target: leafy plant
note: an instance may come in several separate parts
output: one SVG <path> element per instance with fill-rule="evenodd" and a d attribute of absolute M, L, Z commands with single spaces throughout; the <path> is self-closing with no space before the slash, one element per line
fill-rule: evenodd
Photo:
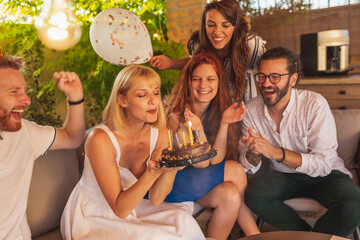
<path fill-rule="evenodd" d="M 45 125 L 61 126 L 60 116 L 56 114 L 56 104 L 65 96 L 57 90 L 53 81 L 49 81 L 51 72 L 59 70 L 73 71 L 77 73 L 82 81 L 86 100 L 86 110 L 87 126 L 91 127 L 101 121 L 100 115 L 108 100 L 115 77 L 123 67 L 113 65 L 101 59 L 92 48 L 89 37 L 89 29 L 92 21 L 98 13 L 105 9 L 118 7 L 134 12 L 145 24 L 151 36 L 156 33 L 160 36 L 152 39 L 153 50 L 155 55 L 162 53 L 172 58 L 182 58 L 186 56 L 186 51 L 182 44 L 168 40 L 166 35 L 165 0 L 149 0 L 145 1 L 135 0 L 128 1 L 74 0 L 82 30 L 82 36 L 80 42 L 72 49 L 62 52 L 58 52 L 45 48 L 40 41 L 32 24 L 20 24 L 12 22 L 4 22 L 0 24 L 0 42 L 5 53 L 24 57 L 26 64 L 24 74 L 28 84 L 29 93 L 32 103 L 27 111 L 26 118 Z M 42 1 L 36 0 L 6 0 L 1 3 L 5 15 L 12 15 L 16 13 L 31 17 L 37 16 L 40 12 Z M 162 81 L 162 94 L 168 94 L 176 81 L 178 76 L 179 72 L 174 70 L 158 71 Z M 57 61 L 52 61 L 47 58 L 48 55 L 55 57 Z"/>
<path fill-rule="evenodd" d="M 35 30 L 32 25 L 28 25 L 11 23 L 7 23 L 1 27 L 3 32 L 0 36 L 0 41 L 6 40 L 7 43 L 4 51 L 14 55 L 16 54 L 23 57 L 26 63 L 23 70 L 25 79 L 29 80 L 28 83 L 28 94 L 32 102 L 27 111 L 27 118 L 44 125 L 52 125 L 59 126 L 62 122 L 59 115 L 55 114 L 55 106 L 57 102 L 55 96 L 55 84 L 50 84 L 41 80 L 40 75 L 44 68 L 44 56 L 41 42 L 37 38 Z"/>
<path fill-rule="evenodd" d="M 252 21 L 255 26 L 259 22 L 265 22 L 275 27 L 280 25 L 288 24 L 289 22 L 293 22 L 293 18 L 298 17 L 301 15 L 308 14 L 310 8 L 310 4 L 304 0 L 281 0 L 276 2 L 275 6 L 272 6 L 267 8 L 263 8 L 262 11 L 254 11 L 252 14 Z"/>

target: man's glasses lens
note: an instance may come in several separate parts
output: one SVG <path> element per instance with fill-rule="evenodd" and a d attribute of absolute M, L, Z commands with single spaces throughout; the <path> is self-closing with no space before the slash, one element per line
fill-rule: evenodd
<path fill-rule="evenodd" d="M 267 77 L 269 77 L 270 81 L 275 84 L 276 83 L 277 83 L 281 80 L 281 76 L 288 75 L 293 74 L 291 73 L 283 74 L 273 73 L 269 74 L 271 75 L 266 75 L 262 73 L 257 73 L 256 75 L 255 73 L 255 78 L 257 82 L 262 83 L 264 83 L 265 82 Z"/>

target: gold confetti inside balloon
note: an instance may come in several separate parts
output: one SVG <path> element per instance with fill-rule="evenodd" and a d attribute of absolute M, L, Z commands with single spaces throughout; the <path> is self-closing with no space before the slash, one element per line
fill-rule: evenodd
<path fill-rule="evenodd" d="M 127 10 L 119 8 L 112 8 L 103 11 L 98 14 L 92 23 L 90 29 L 90 39 L 92 46 L 97 54 L 104 60 L 116 65 L 121 65 L 140 64 L 149 61 L 153 54 L 150 36 L 148 30 L 140 19 L 133 13 Z"/>

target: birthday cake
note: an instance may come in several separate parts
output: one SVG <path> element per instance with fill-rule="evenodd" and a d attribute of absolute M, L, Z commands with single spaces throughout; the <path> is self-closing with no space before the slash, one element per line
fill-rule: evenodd
<path fill-rule="evenodd" d="M 161 158 L 159 164 L 160 167 L 171 167 L 184 166 L 196 163 L 207 160 L 215 156 L 216 156 L 216 152 L 211 146 L 211 145 L 206 142 L 202 143 L 197 142 L 187 145 L 180 148 L 171 147 L 167 148 L 162 151 Z"/>

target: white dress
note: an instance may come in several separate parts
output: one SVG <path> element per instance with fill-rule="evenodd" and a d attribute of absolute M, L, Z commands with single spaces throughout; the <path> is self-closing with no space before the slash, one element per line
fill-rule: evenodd
<path fill-rule="evenodd" d="M 122 219 L 116 216 L 106 201 L 99 187 L 93 172 L 88 158 L 85 156 L 83 175 L 70 196 L 62 216 L 61 223 L 61 231 L 64 239 L 125 239 L 129 240 L 146 239 L 192 239 L 197 240 L 205 238 L 200 228 L 195 220 L 192 216 L 192 206 L 186 203 L 175 205 L 177 204 L 164 203 L 156 207 L 152 206 L 149 200 L 143 199 L 139 204 L 126 218 Z M 117 156 L 116 161 L 120 172 L 122 188 L 125 190 L 132 186 L 138 179 L 127 169 L 119 166 L 120 156 L 120 147 L 115 137 L 106 125 L 98 126 L 108 134 L 117 152 Z M 156 143 L 159 129 L 151 128 L 150 157 Z"/>

